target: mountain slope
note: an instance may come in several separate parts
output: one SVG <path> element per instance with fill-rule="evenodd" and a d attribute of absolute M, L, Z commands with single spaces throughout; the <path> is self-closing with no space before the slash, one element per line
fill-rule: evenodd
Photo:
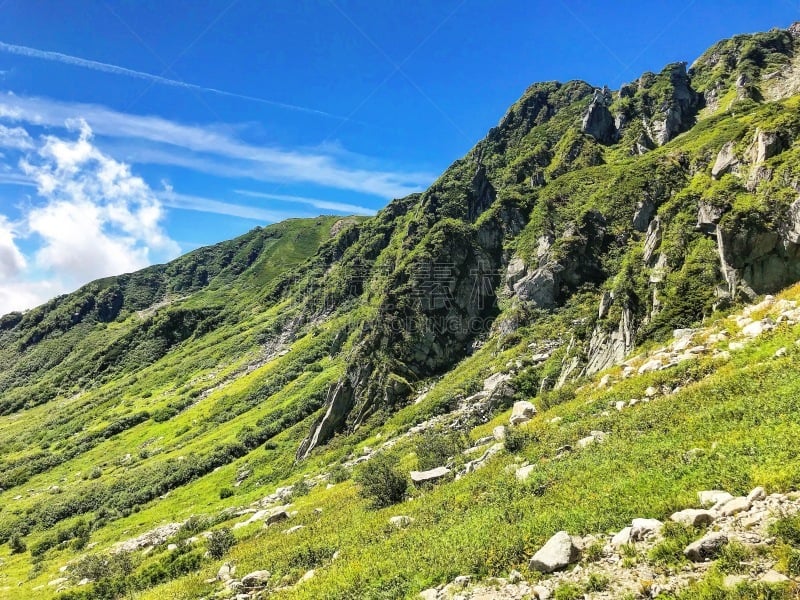
<path fill-rule="evenodd" d="M 646 353 L 679 329 L 718 321 L 719 314 L 800 281 L 799 89 L 798 26 L 719 42 L 689 67 L 678 62 L 612 92 L 577 81 L 533 84 L 475 148 L 456 162 L 425 192 L 393 201 L 374 218 L 287 221 L 138 273 L 102 280 L 26 313 L 0 319 L 0 543 L 0 597 L 44 596 L 194 598 L 235 590 L 213 579 L 223 557 L 236 562 L 239 576 L 259 568 L 271 571 L 252 591 L 271 589 L 280 597 L 407 598 L 459 575 L 496 576 L 523 565 L 540 543 L 561 528 L 580 535 L 619 528 L 636 516 L 664 518 L 704 488 L 744 492 L 758 484 L 783 492 L 800 484 L 792 450 L 797 444 L 793 326 L 785 325 L 729 358 L 722 337 L 691 357 L 665 351 L 620 365 L 637 348 Z M 415 486 L 403 507 L 372 511 L 352 484 L 318 485 L 364 474 L 380 470 L 382 461 L 405 472 L 448 464 L 465 476 L 439 487 Z M 521 400 L 532 401 L 542 413 L 500 447 L 478 442 Z M 291 500 L 298 529 L 264 528 L 262 508 Z M 666 386 L 683 390 L 616 414 L 605 408 Z M 250 520 L 233 531 L 234 548 L 217 553 L 202 534 Z M 554 456 L 592 431 L 609 434 L 601 449 Z M 519 459 L 535 464 L 533 480 L 521 485 L 506 471 Z M 393 514 L 416 519 L 401 532 L 385 524 Z M 599 372 L 621 382 L 597 390 Z M 704 459 L 686 462 L 691 449 L 700 448 Z M 462 454 L 469 441 L 480 447 L 474 456 Z M 293 586 L 311 568 L 314 578 Z"/>

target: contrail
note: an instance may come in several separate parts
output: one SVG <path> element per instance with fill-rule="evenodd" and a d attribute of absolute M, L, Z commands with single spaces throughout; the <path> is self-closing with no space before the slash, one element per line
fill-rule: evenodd
<path fill-rule="evenodd" d="M 52 51 L 46 51 L 24 46 L 9 44 L 0 41 L 0 51 L 21 56 L 63 63 L 69 65 L 117 75 L 130 77 L 153 82 L 158 84 L 224 96 L 294 111 L 306 113 L 344 121 L 348 118 L 319 110 L 265 99 L 261 98 L 198 85 L 164 77 L 150 73 L 134 70 L 116 65 L 101 62 Z"/>

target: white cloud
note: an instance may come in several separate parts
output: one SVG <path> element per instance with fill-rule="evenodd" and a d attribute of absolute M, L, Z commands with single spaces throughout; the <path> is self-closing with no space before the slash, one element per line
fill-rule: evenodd
<path fill-rule="evenodd" d="M 43 281 L 16 281 L 0 286 L 0 316 L 13 311 L 19 311 L 34 307 L 67 290 L 58 280 L 45 280 Z"/>
<path fill-rule="evenodd" d="M 7 280 L 18 275 L 26 266 L 26 260 L 17 246 L 15 242 L 16 233 L 6 217 L 0 214 L 0 282 L 5 287 Z"/>
<path fill-rule="evenodd" d="M 78 131 L 77 139 L 64 139 L 54 136 L 45 136 L 39 149 L 20 162 L 23 173 L 35 183 L 40 198 L 25 209 L 22 219 L 26 237 L 38 238 L 39 245 L 34 254 L 36 268 L 49 277 L 35 282 L 25 270 L 26 261 L 14 244 L 14 232 L 4 217 L 0 222 L 0 273 L 12 280 L 4 283 L 0 301 L 0 312 L 30 307 L 52 294 L 72 289 L 93 279 L 135 270 L 150 264 L 154 258 L 172 258 L 179 253 L 179 246 L 165 234 L 161 226 L 164 215 L 162 204 L 144 181 L 131 173 L 129 166 L 104 154 L 93 144 L 91 130 L 84 120 L 69 124 Z"/>
<path fill-rule="evenodd" d="M 236 189 L 235 193 L 249 197 L 293 203 L 306 204 L 322 210 L 361 215 L 374 215 L 376 210 L 351 204 L 291 195 L 266 193 L 247 190 L 240 190 Z"/>
<path fill-rule="evenodd" d="M 71 104 L 43 98 L 17 96 L 10 93 L 0 97 L 0 118 L 44 126 L 61 127 L 65 121 L 81 116 L 88 122 L 97 135 L 127 139 L 125 146 L 135 161 L 178 166 L 202 172 L 274 182 L 301 182 L 374 195 L 386 199 L 404 196 L 424 188 L 434 177 L 430 174 L 415 172 L 400 172 L 346 165 L 339 161 L 347 159 L 358 163 L 358 157 L 342 152 L 326 153 L 325 149 L 307 150 L 289 150 L 246 143 L 233 136 L 231 126 L 191 126 L 153 116 L 141 116 L 117 112 L 102 106 L 87 104 Z M 360 162 L 375 162 L 368 158 Z"/>
<path fill-rule="evenodd" d="M 225 215 L 267 223 L 278 222 L 290 218 L 307 216 L 311 217 L 317 215 L 308 215 L 298 214 L 295 210 L 291 213 L 267 210 L 261 208 L 223 202 L 211 199 L 190 195 L 176 193 L 169 186 L 157 195 L 164 206 L 171 208 Z"/>
<path fill-rule="evenodd" d="M 0 124 L 0 147 L 22 150 L 28 150 L 34 147 L 33 141 L 27 131 L 21 127 L 16 127 L 10 128 Z"/>

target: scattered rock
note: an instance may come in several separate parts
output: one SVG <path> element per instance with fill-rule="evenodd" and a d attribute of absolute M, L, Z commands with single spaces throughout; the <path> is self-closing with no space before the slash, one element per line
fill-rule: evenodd
<path fill-rule="evenodd" d="M 707 490 L 705 491 L 698 492 L 698 498 L 701 506 L 712 506 L 724 504 L 734 497 L 726 491 L 718 490 Z"/>
<path fill-rule="evenodd" d="M 305 528 L 305 525 L 300 524 L 283 531 L 283 533 L 289 535 L 301 530 Z"/>
<path fill-rule="evenodd" d="M 418 484 L 431 483 L 446 477 L 451 473 L 450 469 L 443 466 L 424 471 L 410 471 L 410 477 L 413 483 Z"/>
<path fill-rule="evenodd" d="M 541 549 L 534 554 L 529 563 L 529 569 L 543 573 L 550 573 L 564 568 L 578 560 L 580 556 L 580 551 L 569 534 L 564 531 L 560 531 L 553 536 Z"/>
<path fill-rule="evenodd" d="M 408 516 L 402 515 L 397 515 L 399 516 L 394 516 L 389 519 L 389 524 L 399 529 L 403 529 L 407 527 L 413 523 L 414 519 Z"/>
<path fill-rule="evenodd" d="M 515 476 L 518 481 L 523 482 L 527 480 L 535 469 L 535 465 L 527 465 L 516 469 Z"/>
<path fill-rule="evenodd" d="M 684 550 L 684 555 L 690 560 L 694 562 L 701 562 L 716 557 L 719 552 L 728 542 L 728 538 L 725 534 L 717 532 L 713 532 L 706 535 L 702 538 L 688 545 Z"/>
<path fill-rule="evenodd" d="M 631 543 L 631 537 L 632 527 L 629 526 L 624 528 L 612 537 L 611 542 L 610 541 L 612 547 L 617 548 Z"/>
<path fill-rule="evenodd" d="M 731 516 L 750 509 L 752 503 L 748 498 L 743 496 L 741 497 L 736 497 L 722 504 L 717 510 L 723 516 Z"/>
<path fill-rule="evenodd" d="M 746 498 L 750 503 L 757 501 L 763 500 L 766 496 L 766 492 L 763 487 L 759 486 L 750 491 Z"/>
<path fill-rule="evenodd" d="M 633 541 L 640 541 L 658 535 L 664 525 L 661 521 L 656 519 L 642 518 L 636 518 L 632 520 L 630 536 Z"/>
<path fill-rule="evenodd" d="M 776 584 L 783 583 L 789 581 L 788 577 L 772 569 L 762 575 L 759 580 L 763 583 L 768 584 Z"/>
<path fill-rule="evenodd" d="M 716 514 L 710 510 L 696 509 L 685 509 L 671 515 L 670 519 L 675 522 L 688 526 L 694 527 L 698 527 L 710 524 L 715 520 Z"/>
<path fill-rule="evenodd" d="M 241 583 L 244 588 L 253 589 L 265 587 L 268 583 L 271 576 L 271 572 L 264 570 L 257 570 L 246 575 L 241 579 Z"/>
<path fill-rule="evenodd" d="M 514 403 L 510 420 L 511 425 L 516 425 L 524 423 L 530 420 L 536 413 L 536 408 L 531 402 L 525 401 L 518 401 Z"/>
<path fill-rule="evenodd" d="M 266 517 L 264 522 L 266 527 L 276 523 L 286 520 L 290 518 L 288 513 L 285 508 L 280 508 L 275 510 Z"/>
<path fill-rule="evenodd" d="M 505 440 L 506 436 L 506 427 L 502 425 L 498 425 L 493 429 L 492 433 L 493 437 L 496 441 L 501 442 Z"/>

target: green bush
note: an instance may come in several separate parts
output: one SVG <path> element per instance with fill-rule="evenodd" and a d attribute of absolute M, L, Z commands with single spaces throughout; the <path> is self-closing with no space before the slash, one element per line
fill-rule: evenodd
<path fill-rule="evenodd" d="M 462 432 L 454 431 L 428 430 L 418 440 L 416 444 L 416 452 L 419 469 L 426 470 L 445 465 L 452 457 L 460 458 L 463 451 L 467 446 L 466 436 Z"/>
<path fill-rule="evenodd" d="M 800 515 L 794 515 L 792 516 L 780 518 L 770 525 L 769 529 L 769 533 L 784 542 L 794 546 L 800 546 Z"/>
<path fill-rule="evenodd" d="M 330 470 L 329 475 L 329 482 L 334 484 L 343 482 L 349 480 L 351 475 L 350 471 L 341 464 L 337 464 Z"/>
<path fill-rule="evenodd" d="M 219 495 L 220 499 L 225 499 L 233 496 L 234 492 L 231 488 L 227 487 L 224 487 L 219 490 Z"/>
<path fill-rule="evenodd" d="M 23 553 L 27 550 L 27 546 L 23 540 L 20 536 L 15 534 L 10 537 L 9 542 L 9 546 L 12 554 L 19 554 Z"/>
<path fill-rule="evenodd" d="M 357 474 L 356 480 L 360 487 L 360 494 L 364 497 L 371 500 L 373 507 L 378 508 L 389 506 L 398 502 L 404 498 L 408 485 L 406 478 L 397 468 L 393 460 L 388 456 L 380 454 L 366 463 Z"/>
<path fill-rule="evenodd" d="M 310 491 L 310 486 L 305 478 L 301 479 L 292 486 L 292 490 L 291 495 L 292 499 L 296 499 L 307 495 Z"/>
<path fill-rule="evenodd" d="M 557 588 L 554 595 L 554 600 L 581 600 L 584 596 L 583 591 L 576 584 L 570 583 L 564 583 Z"/>
<path fill-rule="evenodd" d="M 215 559 L 221 559 L 236 542 L 236 539 L 230 529 L 226 528 L 221 528 L 223 529 L 214 530 L 208 540 L 208 551 L 210 556 Z"/>

